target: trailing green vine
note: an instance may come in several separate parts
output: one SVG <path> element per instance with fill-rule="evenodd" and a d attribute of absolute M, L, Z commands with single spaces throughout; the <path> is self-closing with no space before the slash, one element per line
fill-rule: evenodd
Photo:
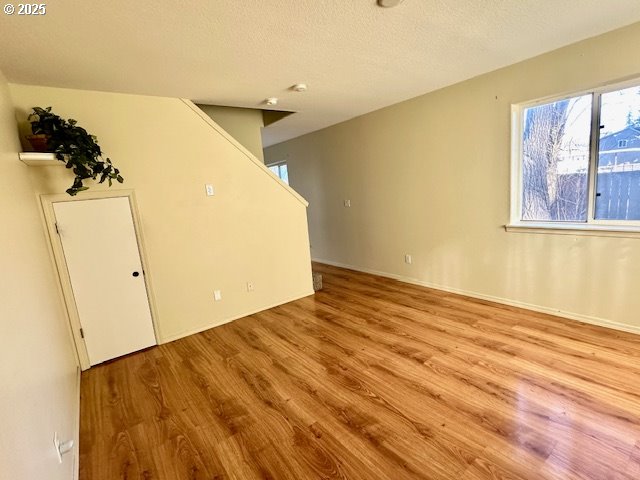
<path fill-rule="evenodd" d="M 83 128 L 77 125 L 77 121 L 72 119 L 66 120 L 51 112 L 51 107 L 44 108 L 34 107 L 28 118 L 34 135 L 45 135 L 48 151 L 54 153 L 57 159 L 65 163 L 67 168 L 72 170 L 75 176 L 72 186 L 65 191 L 73 197 L 79 192 L 90 188 L 82 183 L 88 179 L 97 180 L 99 184 L 107 181 L 110 187 L 114 180 L 120 183 L 124 181 L 119 170 L 114 166 L 109 158 L 102 159 L 102 152 L 95 136 L 90 134 Z"/>

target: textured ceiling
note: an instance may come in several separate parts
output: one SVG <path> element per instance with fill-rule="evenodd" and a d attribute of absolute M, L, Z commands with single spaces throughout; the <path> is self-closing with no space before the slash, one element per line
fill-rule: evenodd
<path fill-rule="evenodd" d="M 427 92 L 621 26 L 640 21 L 639 0 L 408 0 L 393 9 L 378 8 L 373 0 L 115 0 L 99 2 L 91 0 L 55 0 L 48 3 L 46 17 L 0 16 L 0 68 L 12 82 L 189 98 L 202 103 L 262 108 L 265 97 L 274 96 L 281 98 L 276 109 L 298 112 L 264 129 L 263 136 L 267 146 Z M 296 82 L 307 82 L 309 91 L 301 94 L 287 90 Z"/>

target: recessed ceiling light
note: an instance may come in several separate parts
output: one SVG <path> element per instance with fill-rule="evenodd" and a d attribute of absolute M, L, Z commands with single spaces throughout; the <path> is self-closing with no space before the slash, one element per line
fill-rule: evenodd
<path fill-rule="evenodd" d="M 307 89 L 308 88 L 306 84 L 304 83 L 298 83 L 300 84 L 296 84 L 291 87 L 292 89 L 293 90 L 297 92 L 305 92 Z"/>
<path fill-rule="evenodd" d="M 377 0 L 377 4 L 381 7 L 387 8 L 394 7 L 400 4 L 404 0 Z"/>
<path fill-rule="evenodd" d="M 277 105 L 278 101 L 278 98 L 274 97 L 270 97 L 266 99 L 265 102 L 267 105 L 272 106 Z"/>

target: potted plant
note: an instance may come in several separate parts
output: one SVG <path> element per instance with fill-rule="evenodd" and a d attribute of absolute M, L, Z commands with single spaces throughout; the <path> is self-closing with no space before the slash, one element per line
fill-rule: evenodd
<path fill-rule="evenodd" d="M 34 148 L 46 146 L 46 151 L 54 153 L 57 159 L 65 163 L 67 168 L 72 170 L 75 176 L 72 186 L 65 192 L 72 196 L 89 188 L 83 184 L 84 180 L 90 179 L 97 180 L 99 184 L 107 181 L 110 187 L 114 179 L 121 184 L 124 180 L 109 158 L 103 159 L 101 149 L 97 142 L 97 138 L 78 125 L 75 119 L 66 120 L 51 112 L 51 107 L 44 108 L 34 107 L 28 118 L 33 135 L 28 138 Z"/>

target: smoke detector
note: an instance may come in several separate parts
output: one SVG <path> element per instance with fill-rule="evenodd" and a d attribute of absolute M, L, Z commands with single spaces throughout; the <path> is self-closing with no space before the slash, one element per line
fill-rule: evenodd
<path fill-rule="evenodd" d="M 378 7 L 379 6 L 385 8 L 389 8 L 394 7 L 398 5 L 404 1 L 402 0 L 377 0 Z"/>
<path fill-rule="evenodd" d="M 265 100 L 266 105 L 270 106 L 274 106 L 277 105 L 278 101 L 278 98 L 274 97 L 270 97 Z"/>
<path fill-rule="evenodd" d="M 307 91 L 308 86 L 304 83 L 299 83 L 297 84 L 296 84 L 291 87 L 293 91 L 298 92 L 303 92 Z"/>

